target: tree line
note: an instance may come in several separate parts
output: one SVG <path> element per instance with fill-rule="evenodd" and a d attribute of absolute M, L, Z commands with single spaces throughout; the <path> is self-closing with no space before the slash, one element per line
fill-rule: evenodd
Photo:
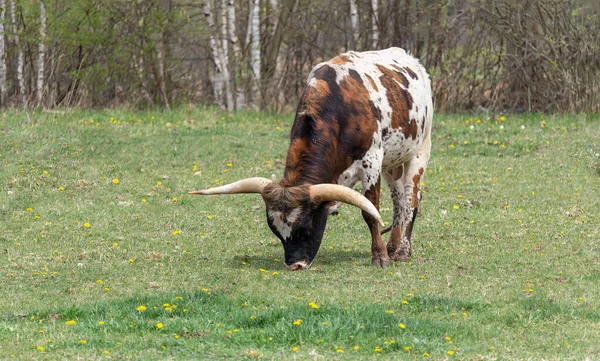
<path fill-rule="evenodd" d="M 228 110 L 252 108 L 288 109 L 293 107 L 305 85 L 306 77 L 313 65 L 349 50 L 361 51 L 400 46 L 417 56 L 432 75 L 436 108 L 443 111 L 487 110 L 496 111 L 600 111 L 600 3 L 594 0 L 189 0 L 0 0 L 0 106 L 30 108 L 121 106 L 141 107 L 156 106 L 169 107 L 185 103 L 216 104 Z"/>

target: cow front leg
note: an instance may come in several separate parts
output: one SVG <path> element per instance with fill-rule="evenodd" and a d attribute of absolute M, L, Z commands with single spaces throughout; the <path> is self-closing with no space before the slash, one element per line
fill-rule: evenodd
<path fill-rule="evenodd" d="M 374 217 L 363 211 L 362 215 L 369 228 L 372 239 L 372 264 L 385 268 L 389 266 L 390 261 L 387 250 L 382 240 L 379 228 L 379 222 Z M 379 176 L 377 182 L 365 191 L 365 197 L 379 210 L 380 186 L 380 178 Z"/>

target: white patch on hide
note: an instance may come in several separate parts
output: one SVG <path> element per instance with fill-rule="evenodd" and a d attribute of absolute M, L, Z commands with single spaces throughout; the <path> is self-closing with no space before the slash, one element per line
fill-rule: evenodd
<path fill-rule="evenodd" d="M 277 229 L 278 233 L 282 236 L 284 240 L 288 240 L 291 234 L 292 230 L 292 226 L 302 212 L 302 208 L 294 208 L 286 217 L 282 212 L 269 210 L 268 215 L 272 222 L 273 226 Z"/>

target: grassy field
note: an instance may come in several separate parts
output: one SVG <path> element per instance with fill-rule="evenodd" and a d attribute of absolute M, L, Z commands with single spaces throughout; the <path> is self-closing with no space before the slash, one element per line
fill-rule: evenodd
<path fill-rule="evenodd" d="M 225 183 L 247 176 L 282 177 L 292 115 L 241 113 L 230 115 L 211 109 L 183 108 L 173 112 L 129 112 L 3 113 L 0 125 L 0 359 L 277 359 L 436 359 L 476 360 L 495 359 L 600 359 L 600 118 L 583 115 L 508 115 L 495 122 L 486 117 L 438 115 L 434 118 L 433 154 L 425 179 L 423 213 L 415 225 L 412 261 L 383 269 L 370 266 L 370 236 L 358 209 L 342 206 L 340 215 L 330 218 L 321 249 L 310 271 L 294 272 L 284 271 L 282 246 L 266 225 L 262 200 L 256 195 L 202 197 L 188 195 L 187 191 Z M 388 190 L 383 191 L 382 215 L 387 221 L 392 217 Z"/>

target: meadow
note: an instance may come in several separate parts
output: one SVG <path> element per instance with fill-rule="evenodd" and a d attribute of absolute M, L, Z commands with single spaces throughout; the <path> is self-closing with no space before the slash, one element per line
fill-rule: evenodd
<path fill-rule="evenodd" d="M 370 265 L 370 236 L 358 209 L 346 206 L 329 219 L 323 243 L 311 270 L 298 272 L 284 270 L 283 249 L 266 224 L 262 199 L 257 195 L 196 197 L 186 193 L 252 176 L 281 178 L 293 115 L 245 112 L 228 114 L 212 108 L 185 108 L 172 111 L 126 111 L 4 112 L 0 121 L 0 359 L 41 360 L 173 359 L 374 360 L 400 359 L 469 360 L 600 360 L 600 118 L 592 115 L 471 115 L 435 115 L 432 157 L 425 177 L 422 213 L 415 224 L 412 259 L 384 269 Z M 384 186 L 381 209 L 384 220 L 392 219 L 389 192 Z"/>

